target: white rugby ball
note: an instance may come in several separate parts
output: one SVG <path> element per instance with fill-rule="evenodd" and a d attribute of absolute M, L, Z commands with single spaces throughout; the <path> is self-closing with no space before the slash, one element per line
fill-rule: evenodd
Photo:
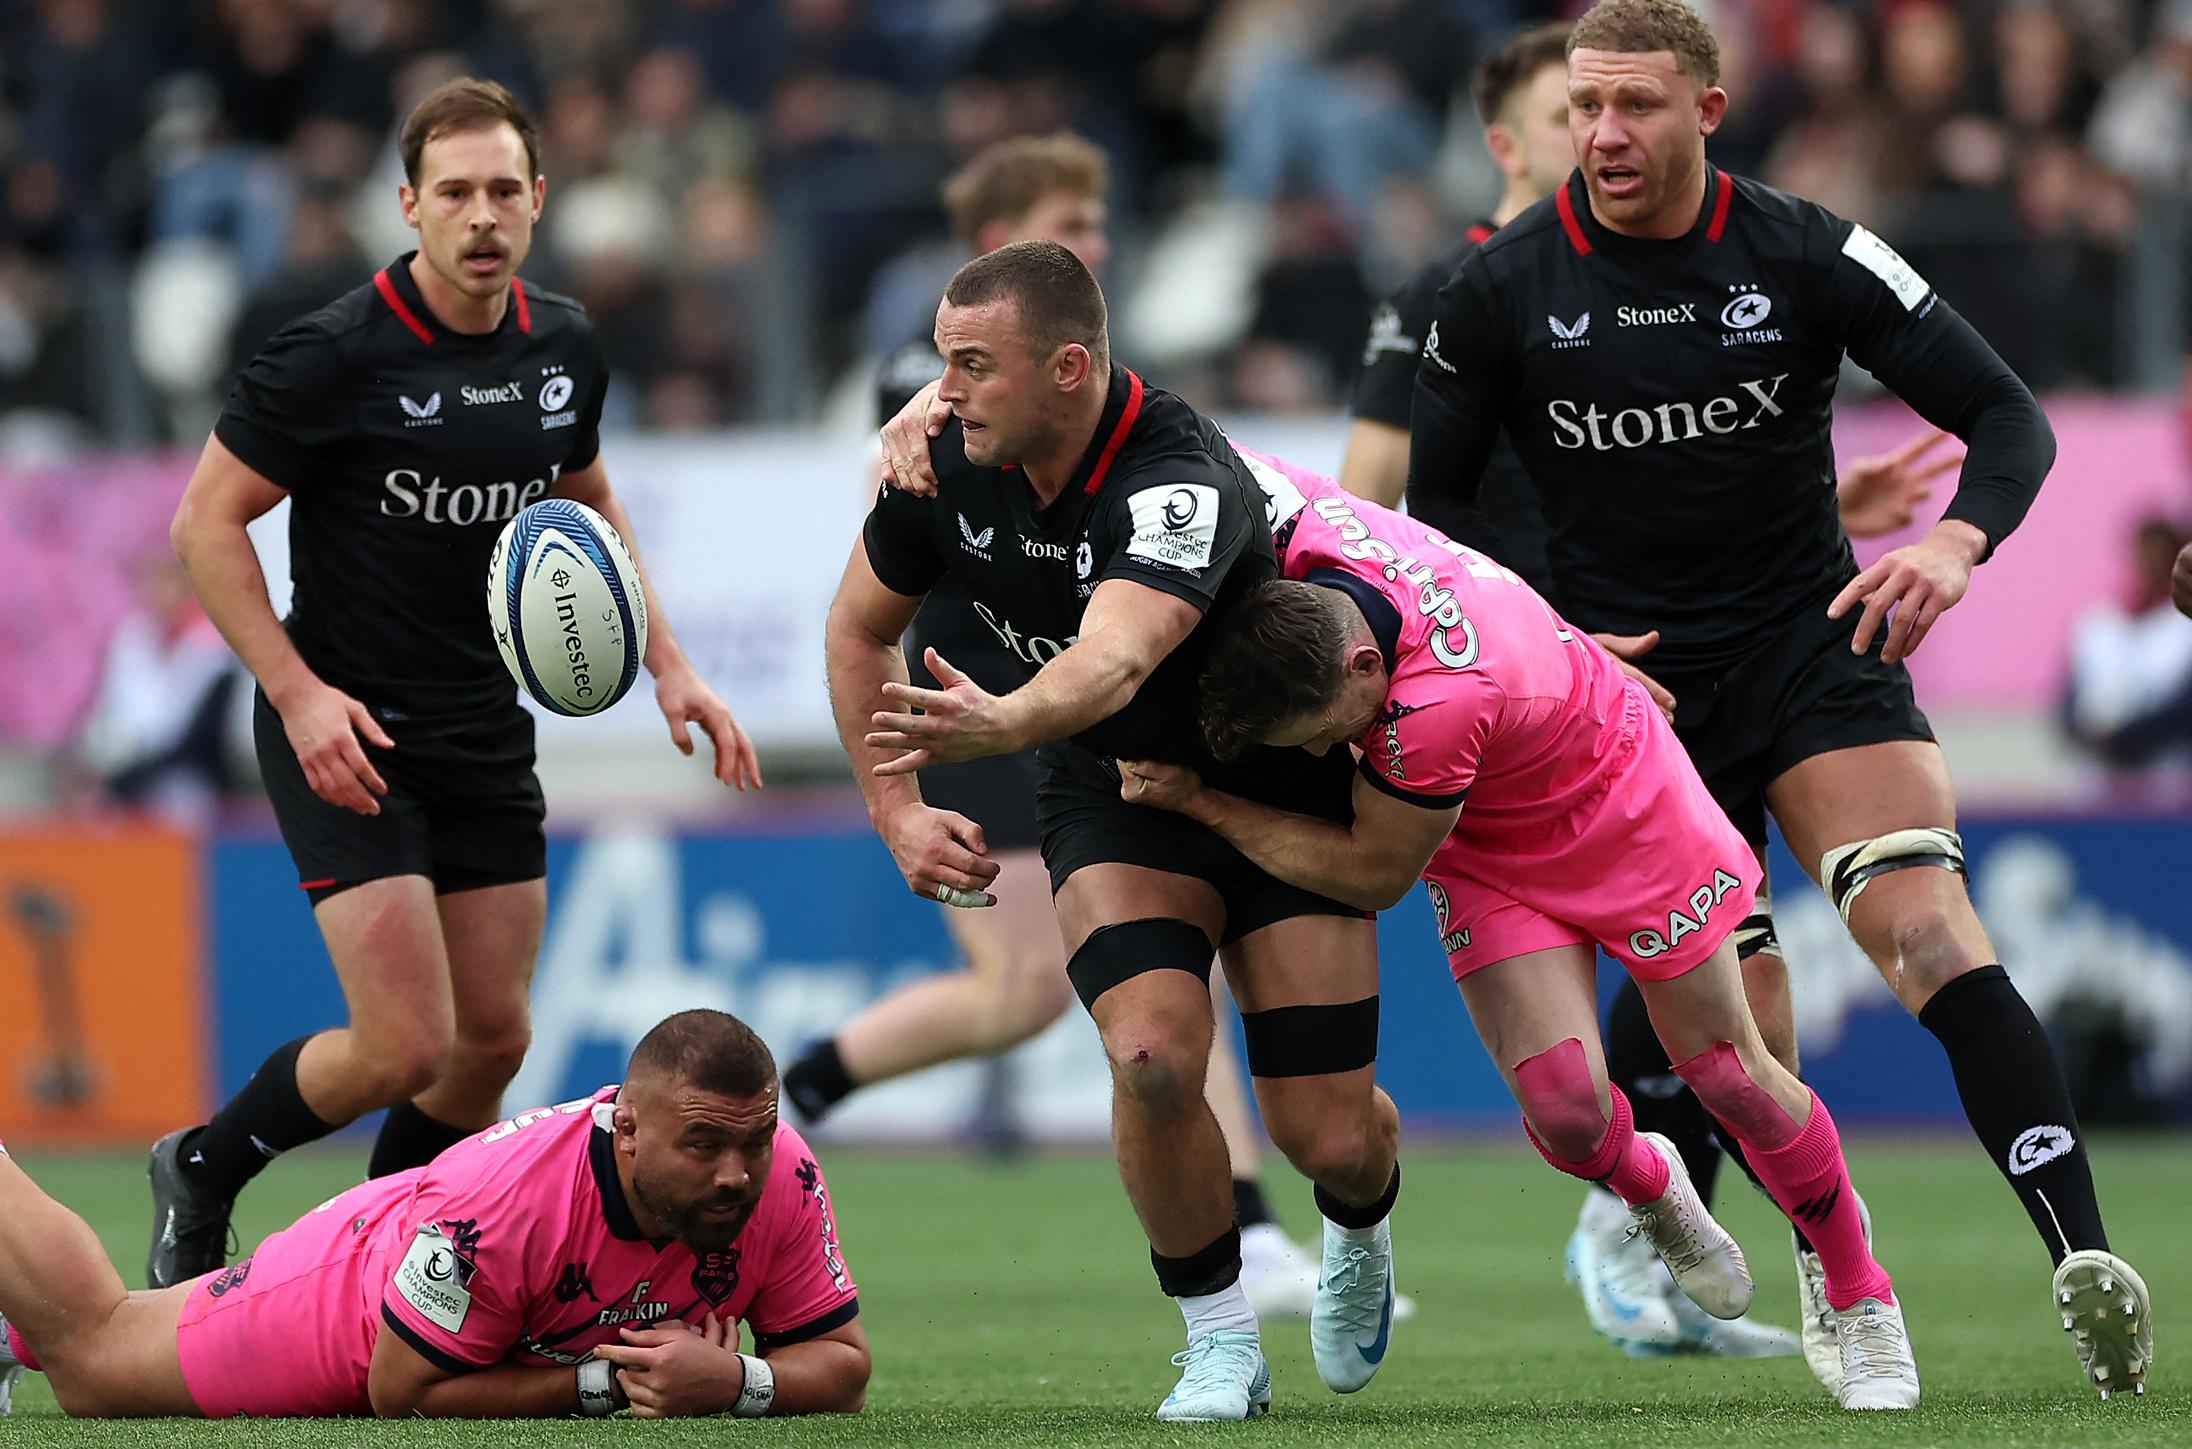
<path fill-rule="evenodd" d="M 517 683 L 545 708 L 563 715 L 586 716 L 602 712 L 623 697 L 639 674 L 647 642 L 647 608 L 638 568 L 620 536 L 603 516 L 586 505 L 564 498 L 546 498 L 521 510 L 499 535 L 488 569 L 487 598 L 490 623 L 499 652 Z"/>

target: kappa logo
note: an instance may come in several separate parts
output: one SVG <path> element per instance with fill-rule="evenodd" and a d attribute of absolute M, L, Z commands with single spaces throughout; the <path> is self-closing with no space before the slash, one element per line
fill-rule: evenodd
<path fill-rule="evenodd" d="M 1458 369 L 1442 357 L 1439 348 L 1440 341 L 1437 323 L 1433 322 L 1427 333 L 1423 345 L 1423 355 L 1442 369 L 1449 373 L 1458 375 Z"/>
<path fill-rule="evenodd" d="M 441 392 L 435 391 L 422 404 L 405 395 L 399 395 L 400 404 L 407 416 L 404 426 L 408 428 L 439 426 L 445 421 L 439 416 L 443 401 Z"/>
<path fill-rule="evenodd" d="M 956 515 L 962 539 L 962 548 L 986 562 L 993 560 L 989 551 L 995 535 L 995 525 L 985 527 L 977 534 L 963 513 Z"/>
<path fill-rule="evenodd" d="M 1450 955 L 1465 949 L 1471 945 L 1471 936 L 1468 928 L 1455 929 L 1451 927 L 1450 899 L 1445 888 L 1436 881 L 1426 881 L 1426 887 L 1434 910 L 1441 947 Z"/>
<path fill-rule="evenodd" d="M 1592 314 L 1586 310 L 1579 315 L 1573 323 L 1565 323 L 1556 316 L 1548 314 L 1547 321 L 1554 338 L 1552 346 L 1556 351 L 1590 346 L 1587 335 L 1592 321 Z"/>
<path fill-rule="evenodd" d="M 2009 1172 L 2014 1176 L 2021 1176 L 2065 1155 L 2075 1148 L 2075 1137 L 2065 1126 L 2044 1124 L 2025 1129 L 2012 1143 L 2006 1158 Z"/>
<path fill-rule="evenodd" d="M 1741 879 L 1717 867 L 1712 882 L 1698 887 L 1684 904 L 1688 909 L 1671 909 L 1667 914 L 1667 928 L 1665 934 L 1651 928 L 1633 932 L 1629 938 L 1630 949 L 1639 959 L 1648 959 L 1662 955 L 1671 950 L 1684 938 L 1703 929 L 1709 918 L 1710 911 L 1731 891 L 1741 885 Z"/>

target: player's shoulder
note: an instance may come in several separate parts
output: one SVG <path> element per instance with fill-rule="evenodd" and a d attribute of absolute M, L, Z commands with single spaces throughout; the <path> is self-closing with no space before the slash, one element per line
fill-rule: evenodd
<path fill-rule="evenodd" d="M 283 358 L 293 362 L 319 357 L 331 361 L 370 345 L 371 334 L 383 319 L 395 320 L 374 284 L 369 280 L 315 309 L 291 319 L 269 335 L 259 350 L 261 358 Z"/>
<path fill-rule="evenodd" d="M 1138 414 L 1117 453 L 1113 476 L 1114 480 L 1136 480 L 1147 474 L 1162 474 L 1179 481 L 1193 475 L 1234 478 L 1242 469 L 1238 456 L 1218 425 L 1173 392 L 1141 382 Z"/>
<path fill-rule="evenodd" d="M 1730 215 L 1743 228 L 1750 243 L 1779 252 L 1815 258 L 1838 250 L 1852 230 L 1852 223 L 1820 204 L 1751 178 L 1722 173 L 1731 192 Z"/>
<path fill-rule="evenodd" d="M 1474 246 L 1457 264 L 1457 271 L 1473 263 L 1502 270 L 1529 266 L 1542 257 L 1548 248 L 1569 249 L 1554 195 L 1548 195 L 1530 206 Z"/>
<path fill-rule="evenodd" d="M 591 336 L 595 330 L 590 314 L 582 302 L 571 296 L 515 280 L 513 286 L 521 289 L 532 316 L 532 324 L 536 335 L 565 331 Z"/>
<path fill-rule="evenodd" d="M 1479 235 L 1473 227 L 1472 234 L 1421 268 L 1393 293 L 1390 300 L 1402 317 L 1412 317 L 1426 311 L 1438 292 L 1493 233 L 1488 230 Z"/>

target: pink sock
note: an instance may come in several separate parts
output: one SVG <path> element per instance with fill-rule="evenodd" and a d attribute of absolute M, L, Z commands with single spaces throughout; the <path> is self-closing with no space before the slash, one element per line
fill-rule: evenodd
<path fill-rule="evenodd" d="M 18 1363 L 35 1372 L 42 1372 L 42 1365 L 30 1348 L 17 1327 L 9 1322 L 6 1326 L 6 1338 L 9 1350 Z"/>
<path fill-rule="evenodd" d="M 1539 1140 L 1525 1117 L 1525 1129 L 1546 1160 L 1560 1171 L 1604 1186 L 1631 1206 L 1653 1202 L 1667 1193 L 1670 1173 L 1667 1163 L 1650 1144 L 1639 1141 L 1634 1129 L 1632 1105 L 1617 1086 L 1608 1085 L 1612 1101 L 1612 1119 L 1598 1148 L 1585 1161 L 1573 1162 L 1556 1157 Z"/>
<path fill-rule="evenodd" d="M 1891 1280 L 1865 1243 L 1858 1205 L 1835 1126 L 1823 1102 L 1813 1092 L 1810 1117 L 1792 1141 L 1774 1150 L 1744 1142 L 1747 1158 L 1776 1201 L 1793 1220 L 1801 1222 L 1825 1269 L 1827 1301 L 1838 1311 L 1869 1297 L 1893 1303 Z"/>

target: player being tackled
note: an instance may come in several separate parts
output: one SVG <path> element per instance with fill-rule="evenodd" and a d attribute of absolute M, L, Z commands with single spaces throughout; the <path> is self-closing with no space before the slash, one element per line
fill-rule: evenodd
<path fill-rule="evenodd" d="M 1753 904 L 1759 868 L 1643 688 L 1508 570 L 1409 518 L 1352 497 L 1327 480 L 1251 457 L 1267 497 L 1282 578 L 1259 586 L 1219 618 L 1202 677 L 1203 721 L 1213 755 L 1224 761 L 1258 745 L 1360 750 L 1352 821 L 1318 819 L 1222 792 L 1178 765 L 1121 761 L 1123 797 L 1197 819 L 1278 878 L 1369 910 L 1390 908 L 1421 878 L 1428 882 L 1442 943 L 1476 1029 L 1523 1110 L 1527 1134 L 1552 1166 L 1617 1193 L 1687 1296 L 1713 1318 L 1736 1319 L 1749 1307 L 1753 1285 L 1739 1249 L 1706 1211 L 1670 1142 L 1635 1130 L 1629 1099 L 1607 1080 L 1596 1021 L 1595 946 L 1618 958 L 1638 984 L 1677 1072 L 1745 1149 L 1777 1205 L 1806 1228 L 1822 1257 L 1842 1371 L 1836 1399 L 1846 1409 L 1909 1409 L 1919 1400 L 1918 1375 L 1890 1279 L 1869 1250 L 1835 1126 L 1823 1103 L 1768 1053 L 1744 996 L 1732 935 Z"/>

